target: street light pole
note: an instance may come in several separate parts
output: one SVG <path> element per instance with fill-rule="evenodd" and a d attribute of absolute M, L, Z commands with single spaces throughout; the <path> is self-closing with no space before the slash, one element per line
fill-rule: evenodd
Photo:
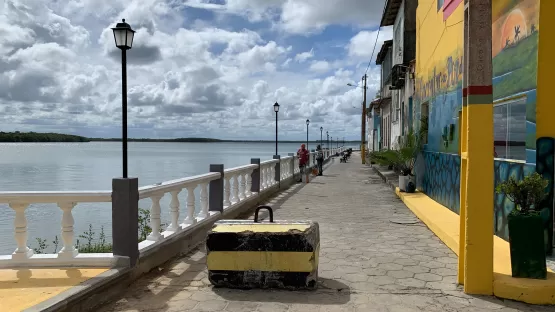
<path fill-rule="evenodd" d="M 307 135 L 306 142 L 306 149 L 309 150 L 308 145 L 309 147 L 308 141 L 309 143 L 309 124 L 310 122 L 308 118 L 306 121 L 307 130 L 306 135 Z"/>
<path fill-rule="evenodd" d="M 321 136 L 320 143 L 320 144 L 321 149 L 323 144 L 322 137 L 323 127 L 320 127 Z"/>
<path fill-rule="evenodd" d="M 366 74 L 362 77 L 363 83 L 363 94 L 362 113 L 361 134 L 361 152 L 362 164 L 366 163 L 365 143 L 366 129 L 366 104 L 367 82 L 367 76 Z"/>
<path fill-rule="evenodd" d="M 329 142 L 329 131 L 326 131 L 327 139 L 327 145 L 328 153 L 330 149 Z"/>
<path fill-rule="evenodd" d="M 116 47 L 122 51 L 122 58 L 121 62 L 122 68 L 122 156 L 123 178 L 128 178 L 128 145 L 127 122 L 127 88 L 126 51 L 132 48 L 132 45 L 135 31 L 131 29 L 130 25 L 125 22 L 123 18 L 121 23 L 117 23 L 116 27 L 112 28 Z"/>
<path fill-rule="evenodd" d="M 273 105 L 275 114 L 276 121 L 275 126 L 275 155 L 278 155 L 278 119 L 279 105 L 277 102 Z"/>

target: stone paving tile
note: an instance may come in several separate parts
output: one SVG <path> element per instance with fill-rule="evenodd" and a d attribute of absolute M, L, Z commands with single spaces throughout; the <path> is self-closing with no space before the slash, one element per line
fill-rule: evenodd
<path fill-rule="evenodd" d="M 429 312 L 442 311 L 555 311 L 554 306 L 532 306 L 521 303 L 490 297 L 465 295 L 456 283 L 456 256 L 431 232 L 420 221 L 413 224 L 399 224 L 394 221 L 411 219 L 415 217 L 370 168 L 361 165 L 359 155 L 355 153 L 348 164 L 335 163 L 312 183 L 294 186 L 269 203 L 275 208 L 275 219 L 302 220 L 314 220 L 320 223 L 321 241 L 319 276 L 319 288 L 315 291 L 252 290 L 248 291 L 211 288 L 205 269 L 205 255 L 202 248 L 143 277 L 132 285 L 120 300 L 103 307 L 98 311 L 170 311 L 287 312 L 302 311 L 317 312 L 332 311 L 367 312 L 422 311 Z"/>

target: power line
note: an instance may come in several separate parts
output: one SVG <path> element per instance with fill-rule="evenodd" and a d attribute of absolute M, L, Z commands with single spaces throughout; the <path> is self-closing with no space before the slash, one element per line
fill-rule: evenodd
<path fill-rule="evenodd" d="M 377 43 L 381 29 L 381 25 L 380 25 L 377 32 L 376 38 L 372 52 L 371 56 L 366 69 L 365 71 L 365 75 L 366 75 L 372 62 L 375 51 L 377 44 Z M 389 0 L 384 0 L 384 5 L 381 16 L 383 17 L 384 14 L 386 9 L 386 6 Z M 379 23 L 381 24 L 381 22 Z"/>

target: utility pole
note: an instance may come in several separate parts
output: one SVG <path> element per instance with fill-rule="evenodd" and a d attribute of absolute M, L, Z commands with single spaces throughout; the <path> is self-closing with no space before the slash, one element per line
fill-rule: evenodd
<path fill-rule="evenodd" d="M 366 153 L 365 152 L 365 147 L 366 125 L 366 104 L 367 82 L 367 76 L 366 74 L 362 77 L 363 85 L 363 94 L 362 113 L 361 134 L 361 152 L 362 164 L 365 164 Z"/>

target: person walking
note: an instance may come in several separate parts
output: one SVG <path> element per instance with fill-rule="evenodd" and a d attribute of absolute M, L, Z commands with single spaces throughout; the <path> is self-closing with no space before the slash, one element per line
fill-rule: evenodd
<path fill-rule="evenodd" d="M 316 158 L 318 170 L 318 176 L 322 176 L 323 172 L 323 167 L 324 157 L 322 149 L 320 145 L 318 145 L 317 148 L 317 154 Z"/>
<path fill-rule="evenodd" d="M 299 179 L 297 182 L 302 182 L 302 177 L 305 172 L 304 171 L 306 168 L 307 163 L 309 159 L 309 153 L 305 146 L 305 144 L 301 144 L 301 148 L 297 151 L 297 156 L 299 159 L 300 181 Z"/>

